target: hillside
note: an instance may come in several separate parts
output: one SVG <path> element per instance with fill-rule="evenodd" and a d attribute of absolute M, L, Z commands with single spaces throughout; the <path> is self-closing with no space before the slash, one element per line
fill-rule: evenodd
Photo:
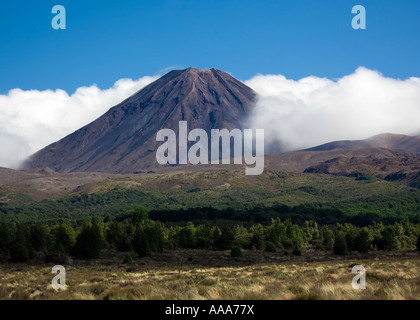
<path fill-rule="evenodd" d="M 306 151 L 323 151 L 339 149 L 348 150 L 354 149 L 377 148 L 382 148 L 398 150 L 403 150 L 411 152 L 414 154 L 420 154 L 420 136 L 411 136 L 396 134 L 384 133 L 386 134 L 381 134 L 362 140 L 354 140 L 336 141 L 328 143 L 318 146 L 311 148 L 303 150 Z"/>
<path fill-rule="evenodd" d="M 371 177 L 364 179 L 331 175 L 302 173 L 285 173 L 277 171 L 267 170 L 260 176 L 246 176 L 242 170 L 234 171 L 196 172 L 165 174 L 129 175 L 117 178 L 88 183 L 73 190 L 67 194 L 37 202 L 30 198 L 30 194 L 25 189 L 3 186 L 0 192 L 2 218 L 8 221 L 33 221 L 82 220 L 97 216 L 103 217 L 132 210 L 139 206 L 143 206 L 149 210 L 172 210 L 210 207 L 223 210 L 228 208 L 256 212 L 256 208 L 267 208 L 285 205 L 292 207 L 302 205 L 309 208 L 328 208 L 340 210 L 345 214 L 351 215 L 363 213 L 373 213 L 383 217 L 411 215 L 418 216 L 420 211 L 420 190 L 398 183 L 386 181 Z M 299 213 L 304 217 L 305 209 Z"/>

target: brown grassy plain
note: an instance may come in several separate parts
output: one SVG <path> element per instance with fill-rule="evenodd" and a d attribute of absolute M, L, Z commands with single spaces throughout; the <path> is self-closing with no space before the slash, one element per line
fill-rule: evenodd
<path fill-rule="evenodd" d="M 375 253 L 338 258 L 321 252 L 304 252 L 302 257 L 286 256 L 281 253 L 272 253 L 253 251 L 245 251 L 242 258 L 230 258 L 230 252 L 223 252 L 193 250 L 169 251 L 141 259 L 134 257 L 132 265 L 122 264 L 124 254 L 109 251 L 103 253 L 101 259 L 90 261 L 77 261 L 66 267 L 67 286 L 65 290 L 54 291 L 50 283 L 55 275 L 51 273 L 52 264 L 0 264 L 0 299 L 84 300 L 101 299 L 183 299 L 190 300 L 213 299 L 230 299 L 234 300 L 251 299 L 356 299 L 420 299 L 420 256 L 417 252 Z M 351 273 L 352 266 L 356 264 L 364 265 L 367 273 L 365 290 L 354 290 L 351 285 L 351 280 L 356 275 Z"/>

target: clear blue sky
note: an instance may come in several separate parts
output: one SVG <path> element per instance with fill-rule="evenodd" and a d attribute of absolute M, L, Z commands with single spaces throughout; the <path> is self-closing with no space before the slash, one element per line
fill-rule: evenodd
<path fill-rule="evenodd" d="M 230 72 L 239 79 L 246 80 L 257 74 L 283 74 L 289 78 L 297 79 L 310 75 L 335 78 L 352 73 L 359 65 L 378 70 L 386 76 L 401 78 L 420 75 L 420 0 L 393 1 L 385 0 L 278 0 L 269 1 L 227 0 L 143 1 L 65 0 L 15 1 L 7 0 L 0 3 L 0 95 L 15 87 L 26 89 L 64 89 L 71 93 L 78 87 L 95 83 L 101 88 L 106 88 L 122 77 L 136 78 L 146 75 L 152 75 L 170 66 L 209 68 L 213 67 Z M 357 4 L 365 5 L 367 12 L 367 30 L 356 30 L 351 29 L 351 8 Z M 53 30 L 51 26 L 51 8 L 57 4 L 64 5 L 67 11 L 67 30 Z"/>

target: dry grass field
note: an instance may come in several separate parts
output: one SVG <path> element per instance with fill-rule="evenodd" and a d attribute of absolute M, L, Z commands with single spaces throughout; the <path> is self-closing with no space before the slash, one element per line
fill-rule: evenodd
<path fill-rule="evenodd" d="M 142 259 L 135 258 L 132 264 L 121 264 L 125 254 L 113 252 L 104 252 L 101 259 L 88 262 L 84 261 L 77 261 L 66 267 L 67 288 L 56 292 L 51 285 L 51 281 L 54 276 L 51 272 L 52 265 L 4 264 L 0 266 L 0 299 L 44 299 L 53 300 L 60 299 L 182 299 L 192 300 L 209 299 L 366 299 L 420 299 L 420 256 L 417 252 L 377 253 L 339 258 L 316 252 L 307 252 L 301 257 L 288 256 L 278 253 L 270 253 L 254 251 L 245 251 L 242 258 L 230 258 L 230 252 L 222 252 L 191 250 L 165 252 Z M 363 265 L 366 269 L 366 290 L 354 290 L 351 285 L 351 281 L 355 274 L 350 273 L 354 264 Z"/>

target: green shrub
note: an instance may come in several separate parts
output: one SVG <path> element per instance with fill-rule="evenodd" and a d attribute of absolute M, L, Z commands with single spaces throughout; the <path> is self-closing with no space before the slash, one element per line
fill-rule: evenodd
<path fill-rule="evenodd" d="M 264 249 L 268 252 L 276 252 L 277 250 L 276 246 L 273 244 L 275 243 L 269 242 L 266 243 L 266 249 Z"/>
<path fill-rule="evenodd" d="M 294 250 L 293 248 L 292 254 L 296 256 L 301 256 L 302 254 L 300 249 L 296 248 Z"/>
<path fill-rule="evenodd" d="M 242 251 L 240 247 L 238 246 L 233 246 L 231 250 L 231 257 L 241 257 L 242 255 Z"/>
<path fill-rule="evenodd" d="M 131 255 L 127 253 L 125 256 L 124 261 L 123 259 L 123 264 L 130 264 L 132 263 L 132 259 Z"/>

